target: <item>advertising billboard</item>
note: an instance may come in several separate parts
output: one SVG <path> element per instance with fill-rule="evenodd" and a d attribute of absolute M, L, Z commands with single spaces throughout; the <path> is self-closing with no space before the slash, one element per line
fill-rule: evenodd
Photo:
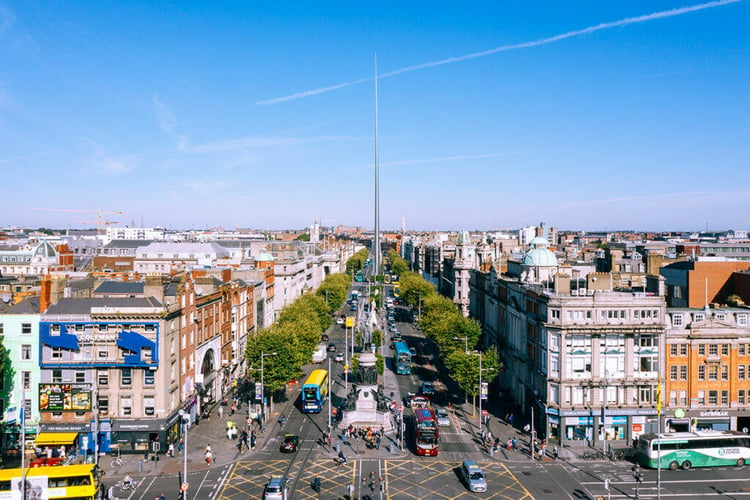
<path fill-rule="evenodd" d="M 71 384 L 39 384 L 39 411 L 90 411 L 92 406 L 91 391 L 88 387 Z"/>

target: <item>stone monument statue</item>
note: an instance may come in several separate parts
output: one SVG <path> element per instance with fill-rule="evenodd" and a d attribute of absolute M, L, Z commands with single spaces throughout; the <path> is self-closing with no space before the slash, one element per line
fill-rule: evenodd
<path fill-rule="evenodd" d="M 356 375 L 357 382 L 352 387 L 348 395 L 343 417 L 340 425 L 344 427 L 351 425 L 358 427 L 371 427 L 375 429 L 382 429 L 387 432 L 392 430 L 392 420 L 387 408 L 387 401 L 383 392 L 383 388 L 378 385 L 378 375 L 376 363 L 376 356 L 371 352 L 367 351 L 359 355 L 359 363 Z"/>

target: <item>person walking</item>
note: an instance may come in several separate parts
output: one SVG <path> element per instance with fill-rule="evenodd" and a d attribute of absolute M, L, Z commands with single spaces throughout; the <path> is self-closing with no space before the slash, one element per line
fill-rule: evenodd
<path fill-rule="evenodd" d="M 222 405 L 220 405 L 218 410 L 219 418 L 221 419 L 223 416 L 224 410 L 224 406 Z"/>
<path fill-rule="evenodd" d="M 171 442 L 170 441 L 168 448 L 168 453 L 170 457 L 174 457 L 174 444 Z"/>

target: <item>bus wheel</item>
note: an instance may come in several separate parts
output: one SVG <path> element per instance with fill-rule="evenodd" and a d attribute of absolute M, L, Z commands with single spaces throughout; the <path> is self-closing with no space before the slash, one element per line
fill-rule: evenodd
<path fill-rule="evenodd" d="M 746 462 L 744 458 L 739 458 L 736 463 L 737 467 L 742 467 L 746 465 Z"/>
<path fill-rule="evenodd" d="M 669 469 L 672 470 L 677 470 L 679 467 L 679 465 L 677 461 L 673 461 L 669 463 Z"/>
<path fill-rule="evenodd" d="M 688 470 L 690 469 L 692 465 L 690 461 L 687 460 L 681 464 L 683 465 L 681 466 L 683 470 Z"/>

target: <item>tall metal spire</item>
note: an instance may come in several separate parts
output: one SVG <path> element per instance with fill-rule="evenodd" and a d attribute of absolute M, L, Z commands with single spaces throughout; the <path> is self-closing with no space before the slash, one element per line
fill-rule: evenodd
<path fill-rule="evenodd" d="M 380 243 L 379 220 L 379 144 L 378 111 L 378 77 L 377 54 L 375 54 L 374 64 L 375 76 L 374 83 L 375 81 L 375 210 L 373 250 L 374 273 L 377 276 L 380 270 Z"/>

